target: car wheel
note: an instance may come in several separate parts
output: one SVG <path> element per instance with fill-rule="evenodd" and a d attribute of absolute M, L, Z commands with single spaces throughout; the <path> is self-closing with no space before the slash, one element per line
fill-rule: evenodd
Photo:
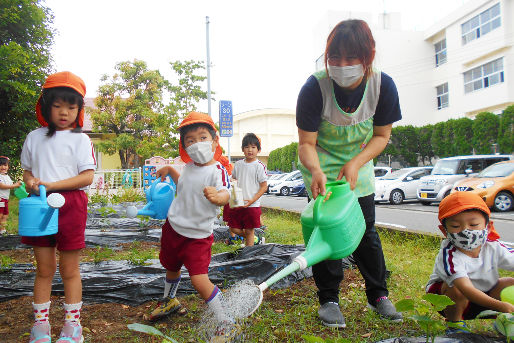
<path fill-rule="evenodd" d="M 284 196 L 290 195 L 289 194 L 289 188 L 287 187 L 282 187 L 280 191 L 280 194 Z"/>
<path fill-rule="evenodd" d="M 401 190 L 396 189 L 392 191 L 389 198 L 389 202 L 394 205 L 398 205 L 402 203 L 404 199 L 404 196 Z"/>
<path fill-rule="evenodd" d="M 511 210 L 513 207 L 513 196 L 510 194 L 506 192 L 499 192 L 495 197 L 493 206 L 495 210 L 501 212 L 505 212 Z"/>
<path fill-rule="evenodd" d="M 432 202 L 424 201 L 420 201 L 422 205 L 427 206 L 429 206 L 431 203 Z"/>

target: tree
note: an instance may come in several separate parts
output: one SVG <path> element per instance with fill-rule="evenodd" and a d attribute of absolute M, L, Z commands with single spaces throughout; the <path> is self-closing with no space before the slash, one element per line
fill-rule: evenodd
<path fill-rule="evenodd" d="M 155 70 L 148 70 L 146 62 L 138 60 L 131 62 L 127 61 L 118 63 L 115 68 L 118 72 L 113 75 L 111 79 L 105 74 L 102 78 L 103 85 L 98 88 L 98 96 L 95 101 L 96 108 L 90 113 L 94 132 L 114 133 L 98 144 L 97 149 L 111 155 L 118 152 L 123 169 L 139 166 L 139 152 L 144 149 L 142 143 L 147 141 L 156 134 L 155 127 L 166 122 L 162 101 L 163 91 L 166 82 L 159 72 Z"/>
<path fill-rule="evenodd" d="M 40 0 L 2 0 L 0 4 L 0 138 L 0 155 L 6 155 L 12 158 L 13 166 L 19 165 L 19 158 L 24 140 L 27 134 L 38 126 L 35 114 L 34 107 L 40 93 L 41 87 L 46 77 L 52 71 L 50 50 L 53 43 L 54 31 L 52 27 L 53 21 L 53 15 L 49 9 L 41 4 Z"/>
<path fill-rule="evenodd" d="M 448 150 L 447 145 L 448 145 L 447 141 L 447 137 L 446 122 L 439 122 L 434 125 L 431 138 L 432 148 L 435 155 L 440 158 L 450 156 L 447 151 Z"/>
<path fill-rule="evenodd" d="M 499 151 L 503 153 L 510 154 L 514 151 L 514 105 L 511 105 L 504 110 L 500 117 L 500 122 L 499 126 L 498 137 Z"/>
<path fill-rule="evenodd" d="M 499 120 L 498 116 L 490 112 L 480 112 L 475 118 L 472 125 L 473 133 L 473 146 L 477 154 L 490 154 L 492 151 L 492 144 L 495 143 L 498 137 Z"/>
<path fill-rule="evenodd" d="M 160 117 L 161 121 L 155 124 L 155 128 L 156 134 L 146 138 L 138 151 L 143 157 L 149 157 L 154 155 L 175 157 L 178 156 L 179 133 L 176 129 L 182 119 L 189 113 L 197 110 L 197 105 L 200 100 L 207 99 L 207 92 L 203 91 L 199 84 L 205 80 L 207 76 L 198 75 L 198 71 L 205 69 L 202 62 L 198 61 L 191 60 L 183 62 L 179 61 L 170 62 L 170 66 L 177 77 L 177 85 L 166 80 L 166 89 L 169 93 L 169 102 L 164 109 L 164 116 Z"/>
<path fill-rule="evenodd" d="M 420 155 L 421 162 L 425 165 L 427 164 L 430 165 L 433 157 L 434 159 L 434 154 L 432 148 L 432 144 L 431 140 L 434 125 L 426 125 L 417 129 L 418 141 L 418 151 Z M 424 163 L 426 159 L 427 163 Z"/>
<path fill-rule="evenodd" d="M 454 147 L 454 155 L 468 155 L 472 153 L 472 147 L 473 129 L 472 131 L 473 122 L 470 118 L 465 117 L 461 118 L 452 120 L 453 134 L 453 140 L 452 144 Z"/>

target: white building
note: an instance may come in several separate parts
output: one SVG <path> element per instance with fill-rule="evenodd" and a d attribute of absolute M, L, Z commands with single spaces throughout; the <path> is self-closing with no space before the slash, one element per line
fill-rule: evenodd
<path fill-rule="evenodd" d="M 340 21 L 349 18 L 359 18 L 367 21 L 371 28 L 376 42 L 376 57 L 374 66 L 390 75 L 394 80 L 398 89 L 403 118 L 398 124 L 420 126 L 466 116 L 472 118 L 477 114 L 484 111 L 499 113 L 506 107 L 514 103 L 514 0 L 471 0 L 423 32 L 401 30 L 401 19 L 398 13 L 379 14 L 374 16 L 368 13 L 329 12 L 315 37 L 323 44 L 330 30 Z M 321 56 L 316 62 L 316 69 L 323 68 Z M 320 47 L 321 53 L 324 47 Z"/>
<path fill-rule="evenodd" d="M 245 157 L 241 148 L 243 136 L 248 133 L 255 133 L 261 140 L 261 151 L 257 157 L 264 163 L 267 164 L 269 153 L 274 149 L 288 145 L 293 142 L 298 142 L 298 133 L 295 121 L 295 111 L 287 109 L 259 109 L 238 114 L 233 117 L 233 137 L 230 138 L 230 146 L 229 139 L 225 137 L 220 137 L 220 143 L 226 154 L 230 153 L 231 160 L 237 160 Z"/>

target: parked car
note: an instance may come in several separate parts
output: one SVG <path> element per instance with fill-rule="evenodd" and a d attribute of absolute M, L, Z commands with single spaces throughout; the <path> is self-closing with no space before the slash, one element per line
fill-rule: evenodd
<path fill-rule="evenodd" d="M 285 174 L 274 174 L 268 177 L 267 184 L 268 185 L 266 193 L 269 193 L 270 187 L 282 181 L 279 181 L 287 176 L 287 173 L 283 173 Z"/>
<path fill-rule="evenodd" d="M 296 170 L 288 174 L 283 178 L 279 179 L 277 183 L 269 187 L 269 194 L 273 194 L 288 196 L 290 192 L 290 188 L 295 186 L 303 182 L 302 176 L 300 171 Z"/>
<path fill-rule="evenodd" d="M 388 201 L 392 204 L 396 205 L 400 204 L 405 200 L 417 199 L 417 193 L 416 193 L 421 177 L 428 175 L 431 173 L 433 167 L 414 167 L 399 169 L 386 176 L 376 179 L 375 184 L 375 202 L 379 202 Z"/>
<path fill-rule="evenodd" d="M 436 201 L 440 201 L 445 197 L 450 194 L 452 188 L 455 183 L 467 177 L 474 176 L 492 164 L 503 161 L 514 159 L 512 155 L 470 155 L 468 156 L 458 156 L 439 159 L 433 169 L 431 175 L 422 177 L 417 190 L 417 199 L 424 205 L 428 205 L 432 202 Z"/>
<path fill-rule="evenodd" d="M 500 212 L 505 212 L 514 209 L 514 161 L 507 161 L 493 164 L 482 171 L 475 177 L 470 178 L 457 182 L 452 190 L 452 193 L 456 191 L 470 191 L 479 195 L 486 203 L 488 207 Z"/>
<path fill-rule="evenodd" d="M 383 177 L 391 174 L 392 173 L 392 169 L 391 167 L 381 166 L 375 166 L 374 169 L 375 178 L 383 178 Z"/>
<path fill-rule="evenodd" d="M 295 195 L 304 197 L 308 197 L 308 193 L 306 189 L 305 185 L 302 178 L 302 182 L 292 187 L 290 187 L 290 190 L 289 195 Z"/>

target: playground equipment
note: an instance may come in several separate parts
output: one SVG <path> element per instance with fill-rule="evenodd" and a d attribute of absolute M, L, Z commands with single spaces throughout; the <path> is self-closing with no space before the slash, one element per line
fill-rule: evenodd
<path fill-rule="evenodd" d="M 28 192 L 26 191 L 25 184 L 23 181 L 20 186 L 15 189 L 14 194 L 20 200 L 25 198 L 28 197 Z"/>
<path fill-rule="evenodd" d="M 135 217 L 138 215 L 142 215 L 149 216 L 155 219 L 165 219 L 167 216 L 168 210 L 175 196 L 176 187 L 174 182 L 170 178 L 170 182 L 162 181 L 158 178 L 152 182 L 151 186 L 145 190 L 147 204 L 139 212 L 135 206 L 128 206 L 126 211 L 128 217 Z"/>
<path fill-rule="evenodd" d="M 58 193 L 52 193 L 47 198 L 45 186 L 41 185 L 39 187 L 39 196 L 33 195 L 20 200 L 19 203 L 19 226 L 18 230 L 20 236 L 43 236 L 55 234 L 58 230 L 58 209 L 64 205 L 65 201 L 64 197 Z"/>
<path fill-rule="evenodd" d="M 355 251 L 361 241 L 366 227 L 364 218 L 357 198 L 346 181 L 337 181 L 326 184 L 326 196 L 319 195 L 315 201 L 311 201 L 304 210 L 301 215 L 302 233 L 306 247 L 305 251 L 294 259 L 292 263 L 257 286 L 260 294 L 258 302 L 248 315 L 252 314 L 261 304 L 263 297 L 263 292 L 274 283 L 296 271 L 301 270 L 327 259 L 335 260 L 347 257 Z"/>

